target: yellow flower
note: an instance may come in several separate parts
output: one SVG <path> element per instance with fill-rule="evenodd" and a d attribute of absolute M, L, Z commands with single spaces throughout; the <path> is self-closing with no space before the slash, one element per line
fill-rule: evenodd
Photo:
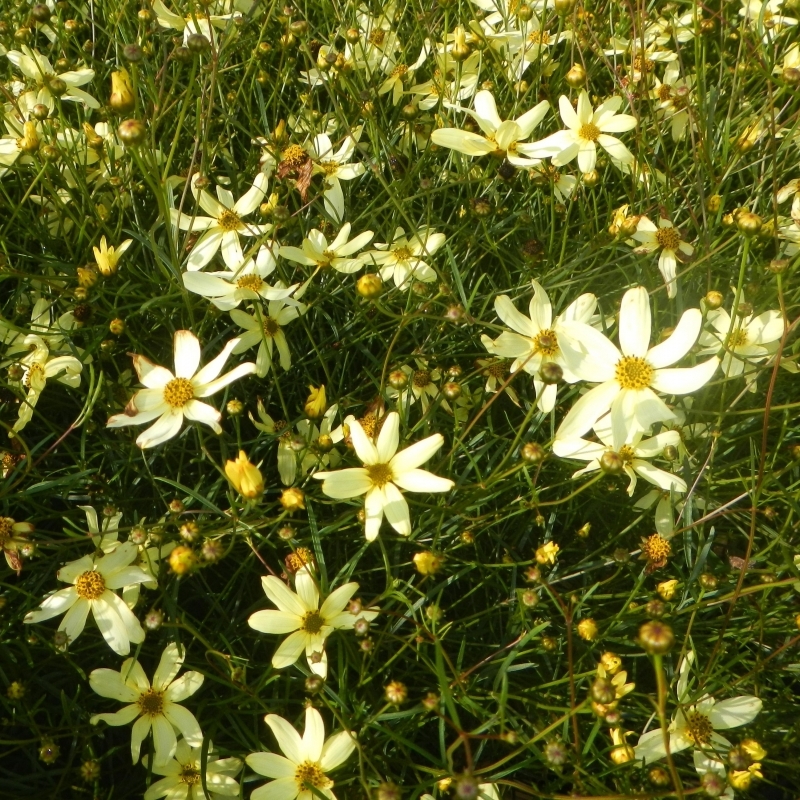
<path fill-rule="evenodd" d="M 126 112 L 132 110 L 135 105 L 135 100 L 129 74 L 125 69 L 121 69 L 111 73 L 111 92 L 109 104 L 114 111 L 121 112 Z"/>
<path fill-rule="evenodd" d="M 761 761 L 766 758 L 767 752 L 758 741 L 749 738 L 741 741 L 740 746 L 750 757 L 755 762 Z"/>
<path fill-rule="evenodd" d="M 610 758 L 615 764 L 620 765 L 630 762 L 634 759 L 634 749 L 626 743 L 626 738 L 632 732 L 623 733 L 621 729 L 616 728 L 610 730 L 612 741 L 615 746 L 610 753 Z"/>
<path fill-rule="evenodd" d="M 577 632 L 581 638 L 587 641 L 592 641 L 596 639 L 598 634 L 598 628 L 596 622 L 591 618 L 585 618 L 578 623 L 577 628 Z"/>
<path fill-rule="evenodd" d="M 309 385 L 310 392 L 304 407 L 304 412 L 309 419 L 317 419 L 322 418 L 327 408 L 325 385 L 321 385 L 318 389 Z"/>
<path fill-rule="evenodd" d="M 225 471 L 226 475 L 235 488 L 245 499 L 250 500 L 258 499 L 264 491 L 264 484 L 263 477 L 258 468 L 250 462 L 245 452 L 240 450 L 236 461 L 228 460 L 225 465 Z"/>
<path fill-rule="evenodd" d="M 763 778 L 760 761 L 750 765 L 747 770 L 737 770 L 731 771 L 728 775 L 728 780 L 731 786 L 735 789 L 743 791 L 749 789 L 753 778 Z"/>
<path fill-rule="evenodd" d="M 106 277 L 114 274 L 117 270 L 117 264 L 122 255 L 129 247 L 132 243 L 131 239 L 123 241 L 117 248 L 107 246 L 106 236 L 101 236 L 100 247 L 93 247 L 96 262 L 99 270 Z"/>
<path fill-rule="evenodd" d="M 540 564 L 554 564 L 556 560 L 560 547 L 554 542 L 550 541 L 539 547 L 535 553 L 535 559 Z"/>
<path fill-rule="evenodd" d="M 668 601 L 672 599 L 675 594 L 678 585 L 678 581 L 673 579 L 659 583 L 657 586 L 657 591 L 664 601 Z"/>
<path fill-rule="evenodd" d="M 600 663 L 598 669 L 598 674 L 600 674 L 600 669 L 609 675 L 614 676 L 618 672 L 622 665 L 622 661 L 620 657 L 614 653 L 607 651 L 602 654 L 600 658 Z"/>
<path fill-rule="evenodd" d="M 423 575 L 432 575 L 440 570 L 442 563 L 442 558 L 431 552 L 421 552 L 413 555 L 413 561 L 418 572 Z"/>

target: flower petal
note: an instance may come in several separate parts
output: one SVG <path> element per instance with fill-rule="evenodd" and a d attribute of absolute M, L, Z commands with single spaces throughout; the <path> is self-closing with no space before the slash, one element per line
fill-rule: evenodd
<path fill-rule="evenodd" d="M 308 610 L 302 603 L 299 597 L 293 592 L 280 580 L 274 576 L 264 576 L 261 580 L 263 590 L 271 602 L 282 612 L 302 618 Z"/>
<path fill-rule="evenodd" d="M 396 412 L 390 412 L 384 421 L 377 439 L 376 446 L 377 454 L 379 463 L 388 463 L 396 454 L 399 444 L 399 414 Z"/>
<path fill-rule="evenodd" d="M 286 758 L 277 754 L 266 752 L 257 752 L 247 756 L 245 760 L 248 766 L 257 773 L 266 777 L 273 778 L 293 778 L 296 770 L 296 766 L 293 762 Z"/>
<path fill-rule="evenodd" d="M 372 482 L 365 468 L 350 468 L 331 472 L 319 472 L 314 474 L 313 478 L 323 479 L 322 490 L 328 496 L 335 499 L 348 499 L 362 495 L 369 491 L 372 486 Z"/>
<path fill-rule="evenodd" d="M 655 389 L 666 394 L 687 394 L 695 391 L 707 383 L 713 376 L 719 365 L 719 360 L 716 356 L 691 368 L 660 369 L 655 372 L 651 385 Z"/>
<path fill-rule="evenodd" d="M 101 668 L 92 671 L 89 676 L 89 683 L 93 691 L 103 697 L 114 699 L 126 703 L 134 703 L 138 698 L 140 693 L 127 684 L 123 679 L 121 673 L 111 669 Z"/>
<path fill-rule="evenodd" d="M 320 758 L 325 740 L 325 729 L 322 717 L 317 709 L 310 706 L 306 708 L 305 717 L 305 726 L 302 740 L 306 758 L 313 762 L 318 762 Z"/>
<path fill-rule="evenodd" d="M 249 617 L 248 622 L 249 626 L 260 632 L 270 634 L 284 634 L 291 633 L 299 629 L 302 623 L 302 618 L 296 615 L 281 611 L 268 609 L 255 612 Z"/>
<path fill-rule="evenodd" d="M 303 752 L 302 741 L 299 735 L 292 725 L 286 719 L 274 714 L 270 714 L 265 717 L 265 721 L 272 731 L 281 750 L 288 759 L 297 765 L 303 762 Z"/>
<path fill-rule="evenodd" d="M 253 790 L 250 796 L 251 800 L 295 800 L 301 792 L 299 786 L 292 776 L 288 778 L 281 778 L 263 785 Z M 308 791 L 304 794 L 310 794 Z"/>
<path fill-rule="evenodd" d="M 715 729 L 723 730 L 747 724 L 753 720 L 760 712 L 763 705 L 761 700 L 754 696 L 741 696 L 717 702 L 711 710 L 709 715 L 711 723 Z"/>
<path fill-rule="evenodd" d="M 435 434 L 413 444 L 396 454 L 389 462 L 394 476 L 398 477 L 411 470 L 416 468 L 425 463 L 442 447 L 444 440 L 442 434 Z"/>
<path fill-rule="evenodd" d="M 346 761 L 352 753 L 355 748 L 356 744 L 354 737 L 347 731 L 341 731 L 328 739 L 325 743 L 322 750 L 320 761 L 320 766 L 325 773 L 334 770 Z"/>
<path fill-rule="evenodd" d="M 669 366 L 675 363 L 686 355 L 697 340 L 702 326 L 702 313 L 697 309 L 689 309 L 683 313 L 672 334 L 664 341 L 650 349 L 647 355 L 648 362 L 657 369 Z"/>
<path fill-rule="evenodd" d="M 164 714 L 167 720 L 179 730 L 187 743 L 193 747 L 197 747 L 201 746 L 203 739 L 202 731 L 196 718 L 189 710 L 174 702 L 167 701 L 164 705 Z"/>
<path fill-rule="evenodd" d="M 188 379 L 192 378 L 196 373 L 200 363 L 201 352 L 199 340 L 190 330 L 180 330 L 175 332 L 174 341 L 174 360 L 176 377 Z"/>
<path fill-rule="evenodd" d="M 411 469 L 403 472 L 395 477 L 393 482 L 402 489 L 414 492 L 446 492 L 451 490 L 455 483 L 451 480 L 443 478 L 421 469 Z"/>
<path fill-rule="evenodd" d="M 385 501 L 383 507 L 383 511 L 388 521 L 395 530 L 401 535 L 408 536 L 411 532 L 411 526 L 408 505 L 402 494 L 396 486 L 391 482 L 384 485 L 384 491 Z"/>
<path fill-rule="evenodd" d="M 295 663 L 300 656 L 305 651 L 308 635 L 307 631 L 302 630 L 297 630 L 289 635 L 279 646 L 272 658 L 272 666 L 277 669 L 283 669 Z"/>

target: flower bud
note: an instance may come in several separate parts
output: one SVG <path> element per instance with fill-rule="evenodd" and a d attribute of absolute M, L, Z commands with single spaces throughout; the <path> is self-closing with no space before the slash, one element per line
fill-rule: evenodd
<path fill-rule="evenodd" d="M 168 561 L 172 572 L 178 575 L 183 575 L 188 574 L 196 568 L 198 561 L 197 557 L 192 549 L 187 546 L 179 545 L 170 553 Z"/>
<path fill-rule="evenodd" d="M 394 389 L 400 391 L 406 388 L 408 384 L 408 376 L 403 370 L 393 370 L 388 377 L 388 384 Z"/>
<path fill-rule="evenodd" d="M 421 552 L 413 555 L 413 561 L 418 572 L 423 575 L 432 575 L 438 572 L 442 565 L 442 558 L 431 552 Z"/>
<path fill-rule="evenodd" d="M 736 221 L 739 231 L 744 235 L 748 237 L 753 236 L 759 233 L 762 227 L 762 219 L 757 215 L 753 213 L 745 211 L 740 213 Z"/>
<path fill-rule="evenodd" d="M 445 383 L 442 387 L 442 392 L 447 399 L 453 401 L 458 399 L 462 393 L 462 388 L 460 384 L 452 381 Z"/>
<path fill-rule="evenodd" d="M 111 94 L 109 100 L 109 106 L 118 113 L 124 113 L 132 110 L 135 106 L 135 99 L 129 74 L 126 69 L 121 69 L 111 73 Z"/>
<path fill-rule="evenodd" d="M 366 299 L 375 299 L 381 295 L 383 291 L 383 282 L 379 275 L 374 273 L 367 273 L 359 278 L 356 284 L 357 293 Z"/>
<path fill-rule="evenodd" d="M 539 372 L 542 381 L 548 385 L 554 385 L 559 383 L 563 378 L 563 370 L 561 366 L 554 362 L 543 362 L 540 367 Z"/>
<path fill-rule="evenodd" d="M 234 488 L 247 500 L 254 500 L 260 498 L 264 490 L 264 481 L 260 469 L 250 462 L 245 452 L 240 450 L 236 460 L 227 460 L 225 466 L 225 473 Z"/>
<path fill-rule="evenodd" d="M 456 781 L 455 788 L 455 797 L 459 800 L 475 800 L 478 798 L 479 786 L 477 781 L 472 775 L 463 775 Z"/>
<path fill-rule="evenodd" d="M 659 618 L 663 616 L 666 612 L 666 607 L 664 601 L 657 599 L 649 600 L 645 607 L 645 611 L 650 617 Z"/>
<path fill-rule="evenodd" d="M 291 487 L 283 490 L 280 499 L 281 504 L 286 511 L 293 512 L 305 508 L 305 499 L 304 492 L 298 488 Z"/>
<path fill-rule="evenodd" d="M 591 687 L 591 697 L 595 702 L 606 705 L 611 704 L 616 698 L 615 687 L 608 678 L 596 678 Z"/>
<path fill-rule="evenodd" d="M 143 122 L 136 119 L 127 119 L 120 124 L 117 130 L 118 135 L 123 144 L 128 147 L 134 147 L 142 143 L 146 136 L 146 128 Z"/>
<path fill-rule="evenodd" d="M 544 759 L 550 766 L 555 768 L 563 766 L 567 762 L 568 753 L 567 746 L 560 739 L 555 739 L 547 742 L 544 747 L 543 751 Z"/>
<path fill-rule="evenodd" d="M 699 582 L 702 588 L 706 591 L 712 591 L 716 589 L 718 584 L 718 580 L 713 574 L 709 573 L 702 573 L 699 577 Z"/>
<path fill-rule="evenodd" d="M 643 624 L 640 628 L 638 639 L 640 644 L 646 652 L 652 655 L 661 655 L 670 651 L 674 645 L 675 641 L 675 637 L 671 627 L 660 621 L 651 621 Z"/>
<path fill-rule="evenodd" d="M 584 618 L 577 624 L 577 631 L 579 636 L 586 641 L 593 641 L 597 638 L 598 632 L 598 627 L 594 619 L 590 618 Z"/>
<path fill-rule="evenodd" d="M 622 473 L 624 468 L 624 463 L 622 457 L 617 453 L 613 451 L 605 451 L 599 460 L 600 468 L 605 474 L 612 475 L 618 475 Z"/>
<path fill-rule="evenodd" d="M 211 42 L 205 35 L 198 33 L 194 33 L 189 36 L 186 41 L 186 46 L 192 54 L 202 54 L 208 52 L 211 47 Z"/>
<path fill-rule="evenodd" d="M 304 413 L 310 419 L 319 419 L 323 417 L 327 407 L 325 385 L 316 388 L 310 385 L 308 397 L 304 405 Z"/>
<path fill-rule="evenodd" d="M 119 318 L 115 318 L 110 321 L 109 326 L 109 331 L 114 335 L 119 336 L 124 332 L 125 328 L 125 321 Z"/>
<path fill-rule="evenodd" d="M 587 187 L 592 188 L 598 184 L 600 180 L 599 172 L 595 169 L 583 174 L 582 178 L 583 182 Z"/>
<path fill-rule="evenodd" d="M 668 772 L 663 767 L 655 766 L 648 771 L 648 781 L 654 786 L 660 788 L 665 788 L 671 785 L 671 780 Z"/>
<path fill-rule="evenodd" d="M 711 310 L 719 309 L 722 305 L 724 300 L 723 295 L 719 291 L 711 290 L 704 296 L 704 303 L 707 308 Z"/>
<path fill-rule="evenodd" d="M 610 753 L 610 757 L 613 763 L 617 765 L 621 765 L 631 762 L 635 757 L 634 749 L 630 745 L 622 744 L 612 749 Z"/>
<path fill-rule="evenodd" d="M 570 87 L 577 88 L 585 84 L 587 76 L 585 69 L 581 64 L 575 63 L 566 74 L 565 79 Z"/>
<path fill-rule="evenodd" d="M 709 197 L 706 203 L 706 207 L 709 212 L 714 213 L 718 212 L 721 207 L 722 203 L 722 197 L 718 194 L 714 194 Z"/>
<path fill-rule="evenodd" d="M 408 691 L 406 685 L 398 681 L 392 681 L 384 687 L 384 691 L 385 697 L 388 702 L 394 705 L 400 705 L 407 699 Z"/>
<path fill-rule="evenodd" d="M 663 600 L 668 601 L 674 597 L 677 587 L 678 581 L 673 579 L 659 583 L 657 586 L 657 591 Z"/>
<path fill-rule="evenodd" d="M 545 450 L 540 444 L 533 442 L 527 442 L 520 450 L 520 458 L 527 463 L 532 464 L 538 464 L 543 461 L 547 454 Z"/>
<path fill-rule="evenodd" d="M 51 12 L 48 6 L 42 3 L 36 3 L 31 9 L 31 15 L 37 23 L 45 23 L 51 18 Z"/>

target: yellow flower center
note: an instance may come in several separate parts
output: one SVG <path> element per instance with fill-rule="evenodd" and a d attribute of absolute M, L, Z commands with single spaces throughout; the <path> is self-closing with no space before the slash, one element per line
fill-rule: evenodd
<path fill-rule="evenodd" d="M 654 373 L 654 368 L 643 358 L 636 356 L 625 356 L 617 362 L 615 369 L 615 379 L 623 389 L 634 389 L 638 390 L 646 388 L 651 384 Z"/>
<path fill-rule="evenodd" d="M 408 73 L 408 67 L 403 64 L 399 64 L 392 70 L 391 77 L 401 78 Z"/>
<path fill-rule="evenodd" d="M 669 541 L 657 534 L 653 534 L 642 542 L 642 552 L 648 561 L 656 563 L 663 562 L 671 555 L 671 545 Z"/>
<path fill-rule="evenodd" d="M 237 213 L 232 210 L 226 209 L 221 213 L 217 219 L 218 225 L 225 231 L 234 231 L 239 230 L 242 225 L 241 221 Z"/>
<path fill-rule="evenodd" d="M 260 276 L 251 274 L 243 276 L 237 280 L 237 288 L 249 290 L 256 292 L 260 291 L 264 283 L 264 282 Z"/>
<path fill-rule="evenodd" d="M 306 152 L 300 145 L 292 144 L 283 151 L 283 159 L 282 163 L 288 167 L 292 168 L 296 168 L 302 165 L 307 160 L 308 156 Z"/>
<path fill-rule="evenodd" d="M 709 744 L 711 740 L 713 732 L 713 727 L 709 719 L 706 715 L 696 711 L 691 711 L 686 716 L 686 720 L 687 724 L 685 732 L 696 746 L 701 746 Z"/>
<path fill-rule="evenodd" d="M 379 47 L 383 44 L 386 35 L 386 31 L 379 28 L 372 31 L 368 37 L 368 41 L 372 44 Z"/>
<path fill-rule="evenodd" d="M 172 408 L 183 408 L 194 396 L 194 387 L 188 379 L 184 378 L 175 378 L 166 384 L 163 391 L 164 401 Z"/>
<path fill-rule="evenodd" d="M 377 416 L 372 413 L 366 413 L 359 421 L 366 435 L 370 438 L 374 436 L 377 426 Z"/>
<path fill-rule="evenodd" d="M 322 253 L 321 260 L 317 262 L 320 267 L 329 267 L 332 261 L 336 256 L 335 251 L 327 250 Z"/>
<path fill-rule="evenodd" d="M 542 329 L 533 339 L 534 351 L 548 357 L 555 357 L 559 352 L 558 340 L 554 331 L 549 329 Z"/>
<path fill-rule="evenodd" d="M 179 775 L 179 779 L 181 783 L 193 786 L 200 783 L 200 774 L 198 769 L 191 765 L 184 765 Z"/>
<path fill-rule="evenodd" d="M 413 378 L 413 385 L 418 388 L 423 389 L 432 383 L 430 371 L 425 370 L 415 371 Z"/>
<path fill-rule="evenodd" d="M 580 126 L 578 133 L 579 137 L 585 141 L 596 142 L 598 139 L 601 132 L 599 128 L 594 123 L 587 123 Z"/>
<path fill-rule="evenodd" d="M 317 762 L 306 761 L 296 767 L 295 780 L 301 788 L 309 786 L 319 789 L 329 789 L 334 783 L 325 774 Z"/>
<path fill-rule="evenodd" d="M 625 445 L 620 448 L 618 453 L 624 464 L 631 464 L 635 457 L 635 453 L 632 447 Z"/>
<path fill-rule="evenodd" d="M 96 600 L 105 592 L 106 588 L 105 582 L 102 576 L 96 571 L 88 571 L 81 574 L 77 579 L 75 585 L 78 596 L 83 599 L 92 600 Z"/>
<path fill-rule="evenodd" d="M 13 537 L 13 529 L 14 521 L 12 518 L 4 517 L 0 517 L 0 549 Z"/>
<path fill-rule="evenodd" d="M 639 55 L 634 58 L 633 65 L 634 70 L 643 73 L 649 73 L 653 71 L 655 67 L 655 62 L 648 58 Z"/>
<path fill-rule="evenodd" d="M 509 373 L 508 362 L 505 360 L 498 360 L 487 365 L 484 371 L 487 376 L 491 376 L 500 381 L 504 381 Z"/>
<path fill-rule="evenodd" d="M 663 102 L 670 100 L 671 96 L 671 87 L 667 84 L 662 84 L 658 90 L 658 95 L 659 99 Z"/>
<path fill-rule="evenodd" d="M 387 463 L 366 466 L 367 474 L 373 485 L 380 487 L 382 487 L 393 480 L 393 474 L 391 468 Z"/>
<path fill-rule="evenodd" d="M 728 344 L 729 348 L 733 349 L 738 347 L 742 347 L 748 344 L 748 335 L 746 330 L 739 329 L 733 332 L 730 337 Z"/>
<path fill-rule="evenodd" d="M 163 697 L 164 693 L 151 688 L 142 693 L 136 701 L 141 713 L 152 717 L 161 715 L 163 713 L 164 701 Z"/>
<path fill-rule="evenodd" d="M 44 367 L 37 362 L 33 362 L 29 366 L 24 378 L 23 383 L 26 388 L 31 388 L 31 386 L 41 385 L 46 379 Z"/>
<path fill-rule="evenodd" d="M 280 326 L 274 318 L 268 316 L 263 319 L 263 330 L 266 337 L 274 338 L 280 330 Z"/>
<path fill-rule="evenodd" d="M 329 175 L 334 174 L 338 171 L 340 166 L 339 162 L 335 161 L 328 161 L 324 162 L 321 162 L 320 165 L 325 175 Z"/>
<path fill-rule="evenodd" d="M 528 36 L 528 40 L 531 44 L 544 45 L 548 45 L 550 42 L 550 34 L 546 31 L 543 30 L 539 31 L 532 31 Z"/>
<path fill-rule="evenodd" d="M 660 247 L 666 250 L 676 250 L 681 241 L 680 236 L 674 227 L 662 227 L 655 233 L 655 237 Z"/>
<path fill-rule="evenodd" d="M 318 611 L 311 611 L 306 613 L 302 619 L 301 628 L 303 631 L 311 634 L 318 634 L 324 625 L 324 620 Z"/>
<path fill-rule="evenodd" d="M 401 246 L 396 248 L 392 251 L 395 258 L 399 261 L 405 262 L 411 259 L 413 255 L 409 247 L 405 246 Z"/>

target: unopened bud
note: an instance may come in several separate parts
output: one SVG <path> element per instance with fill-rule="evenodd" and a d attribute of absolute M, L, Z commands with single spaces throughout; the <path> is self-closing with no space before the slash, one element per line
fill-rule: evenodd
<path fill-rule="evenodd" d="M 283 490 L 280 499 L 281 504 L 286 511 L 293 512 L 305 508 L 305 496 L 303 491 L 298 488 L 291 487 Z"/>
<path fill-rule="evenodd" d="M 132 110 L 135 106 L 135 98 L 129 74 L 124 68 L 111 73 L 111 94 L 109 100 L 109 106 L 118 113 L 124 113 Z"/>
<path fill-rule="evenodd" d="M 753 236 L 759 233 L 762 227 L 762 219 L 757 215 L 753 213 L 745 211 L 739 215 L 736 221 L 739 231 L 744 235 L 748 237 Z"/>
<path fill-rule="evenodd" d="M 565 79 L 569 86 L 576 88 L 584 85 L 587 77 L 586 71 L 582 65 L 575 63 L 566 74 Z"/>
<path fill-rule="evenodd" d="M 674 645 L 675 641 L 675 637 L 671 627 L 662 621 L 651 621 L 643 624 L 640 628 L 638 639 L 640 644 L 646 652 L 652 655 L 661 655 L 670 651 Z"/>
<path fill-rule="evenodd" d="M 379 275 L 375 273 L 369 273 L 360 277 L 356 284 L 357 293 L 366 299 L 375 299 L 381 295 L 383 291 L 383 282 Z"/>
<path fill-rule="evenodd" d="M 136 119 L 127 119 L 119 125 L 117 132 L 121 142 L 128 147 L 134 147 L 140 144 L 144 141 L 146 134 L 146 127 L 142 122 Z"/>
<path fill-rule="evenodd" d="M 624 468 L 624 462 L 621 456 L 617 453 L 613 451 L 604 452 L 599 461 L 600 468 L 605 474 L 612 475 L 618 475 L 622 473 Z"/>

